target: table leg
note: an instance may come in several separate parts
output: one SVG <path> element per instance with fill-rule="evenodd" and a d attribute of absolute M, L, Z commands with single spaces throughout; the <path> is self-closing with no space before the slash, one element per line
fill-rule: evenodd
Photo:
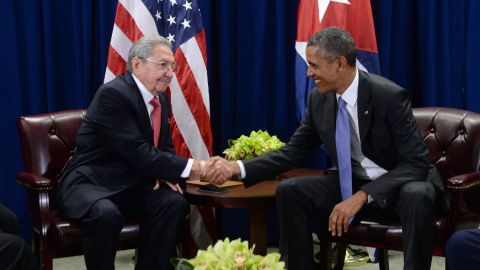
<path fill-rule="evenodd" d="M 255 248 L 254 253 L 260 255 L 266 255 L 267 251 L 267 221 L 266 217 L 267 213 L 266 209 L 255 208 L 257 209 L 251 209 L 250 216 L 250 236 L 249 245 L 255 244 Z"/>

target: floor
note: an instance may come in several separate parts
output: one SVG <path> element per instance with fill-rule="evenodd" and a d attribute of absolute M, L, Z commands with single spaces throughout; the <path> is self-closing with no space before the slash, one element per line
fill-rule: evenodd
<path fill-rule="evenodd" d="M 54 265 L 53 270 L 82 270 L 86 269 L 84 263 L 83 256 L 77 256 L 75 257 L 70 257 L 58 259 L 55 259 L 53 265 Z M 134 266 L 132 262 L 132 257 L 134 254 L 134 250 L 118 251 L 115 264 L 116 270 L 133 270 Z M 389 251 L 390 269 L 395 270 L 399 270 L 403 269 L 403 255 L 401 252 Z M 444 265 L 445 263 L 445 259 L 441 257 L 434 257 L 432 263 L 431 270 L 441 270 L 445 269 Z M 361 266 L 346 268 L 344 269 L 367 270 L 379 270 L 378 264 L 369 263 Z"/>

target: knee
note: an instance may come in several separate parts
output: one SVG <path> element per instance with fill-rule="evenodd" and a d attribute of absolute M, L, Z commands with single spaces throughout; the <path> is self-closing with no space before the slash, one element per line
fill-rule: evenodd
<path fill-rule="evenodd" d="M 434 188 L 431 183 L 424 181 L 426 182 L 415 181 L 417 182 L 411 182 L 404 184 L 400 191 L 400 198 L 412 203 L 416 202 L 421 203 L 428 203 L 433 205 L 435 201 L 435 192 Z"/>
<path fill-rule="evenodd" d="M 448 241 L 446 245 L 445 250 L 447 254 L 447 256 L 456 253 L 462 252 L 462 251 L 466 246 L 467 245 L 468 231 L 464 230 L 465 231 L 459 231 L 453 234 Z"/>
<path fill-rule="evenodd" d="M 289 180 L 285 180 L 280 182 L 276 189 L 276 197 L 279 198 L 285 198 L 294 188 L 294 181 Z"/>
<path fill-rule="evenodd" d="M 5 248 L 4 250 L 6 254 L 11 254 L 11 255 L 15 254 L 19 254 L 23 253 L 24 250 L 27 249 L 27 245 L 25 241 L 20 237 L 15 235 L 9 234 L 1 234 L 1 245 Z"/>
<path fill-rule="evenodd" d="M 92 221 L 97 226 L 107 226 L 114 231 L 121 230 L 124 225 L 124 217 L 118 208 L 111 202 L 107 203 L 99 202 L 93 205 L 91 209 L 87 218 L 86 217 L 87 222 Z"/>
<path fill-rule="evenodd" d="M 185 216 L 189 213 L 190 209 L 190 206 L 188 202 L 185 198 L 185 197 L 181 195 L 178 193 L 174 193 L 173 195 L 168 197 L 167 202 L 168 207 L 166 208 L 169 209 L 169 210 L 179 214 Z"/>

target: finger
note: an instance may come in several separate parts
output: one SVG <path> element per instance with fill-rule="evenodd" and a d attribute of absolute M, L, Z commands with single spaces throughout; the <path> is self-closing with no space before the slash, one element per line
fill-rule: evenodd
<path fill-rule="evenodd" d="M 166 181 L 164 182 L 168 184 L 167 185 L 171 188 L 170 189 L 177 192 L 178 191 L 175 185 L 173 185 L 173 184 Z"/>
<path fill-rule="evenodd" d="M 351 219 L 351 216 L 348 216 L 344 218 L 343 223 L 343 232 L 346 233 L 347 233 L 350 219 Z"/>
<path fill-rule="evenodd" d="M 176 184 L 176 188 L 179 193 L 183 195 L 184 194 L 182 189 L 179 184 Z"/>
<path fill-rule="evenodd" d="M 160 186 L 160 184 L 159 180 L 156 180 L 156 182 L 153 188 L 153 190 L 158 190 Z"/>
<path fill-rule="evenodd" d="M 343 221 L 344 217 L 343 216 L 339 216 L 339 217 L 336 222 L 336 230 L 337 234 L 339 237 L 342 236 L 343 228 Z"/>
<path fill-rule="evenodd" d="M 338 215 L 337 215 L 334 210 L 330 216 L 329 221 L 329 231 L 331 231 L 332 235 L 332 236 L 336 236 L 336 222 L 338 218 Z"/>

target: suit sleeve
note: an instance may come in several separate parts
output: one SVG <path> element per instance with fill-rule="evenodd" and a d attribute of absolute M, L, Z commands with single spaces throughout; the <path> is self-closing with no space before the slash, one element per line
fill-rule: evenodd
<path fill-rule="evenodd" d="M 397 165 L 375 180 L 361 187 L 370 194 L 381 207 L 386 207 L 393 200 L 397 190 L 404 184 L 410 181 L 425 181 L 431 165 L 428 154 L 428 149 L 417 129 L 416 123 L 411 108 L 411 104 L 406 90 L 393 92 L 395 93 L 388 101 L 387 112 L 384 118 L 388 131 L 391 135 L 397 155 Z"/>
<path fill-rule="evenodd" d="M 294 133 L 287 144 L 283 147 L 279 149 L 265 154 L 259 157 L 243 161 L 245 167 L 246 177 L 244 181 L 245 186 L 250 186 L 264 179 L 270 178 L 282 173 L 296 166 L 299 166 L 304 159 L 309 156 L 309 155 L 315 147 L 321 144 L 321 142 L 313 123 L 312 114 L 312 95 L 310 95 L 307 108 L 308 108 L 300 125 Z"/>
<path fill-rule="evenodd" d="M 175 155 L 170 152 L 164 152 L 154 147 L 151 143 L 147 142 L 142 133 L 134 105 L 130 100 L 118 91 L 112 88 L 103 88 L 99 94 L 97 102 L 97 109 L 92 117 L 92 121 L 95 129 L 101 132 L 103 137 L 112 144 L 113 149 L 119 154 L 120 158 L 124 158 L 129 166 L 147 176 L 158 179 L 162 179 L 173 183 L 177 183 L 180 176 L 187 163 L 187 159 Z"/>

